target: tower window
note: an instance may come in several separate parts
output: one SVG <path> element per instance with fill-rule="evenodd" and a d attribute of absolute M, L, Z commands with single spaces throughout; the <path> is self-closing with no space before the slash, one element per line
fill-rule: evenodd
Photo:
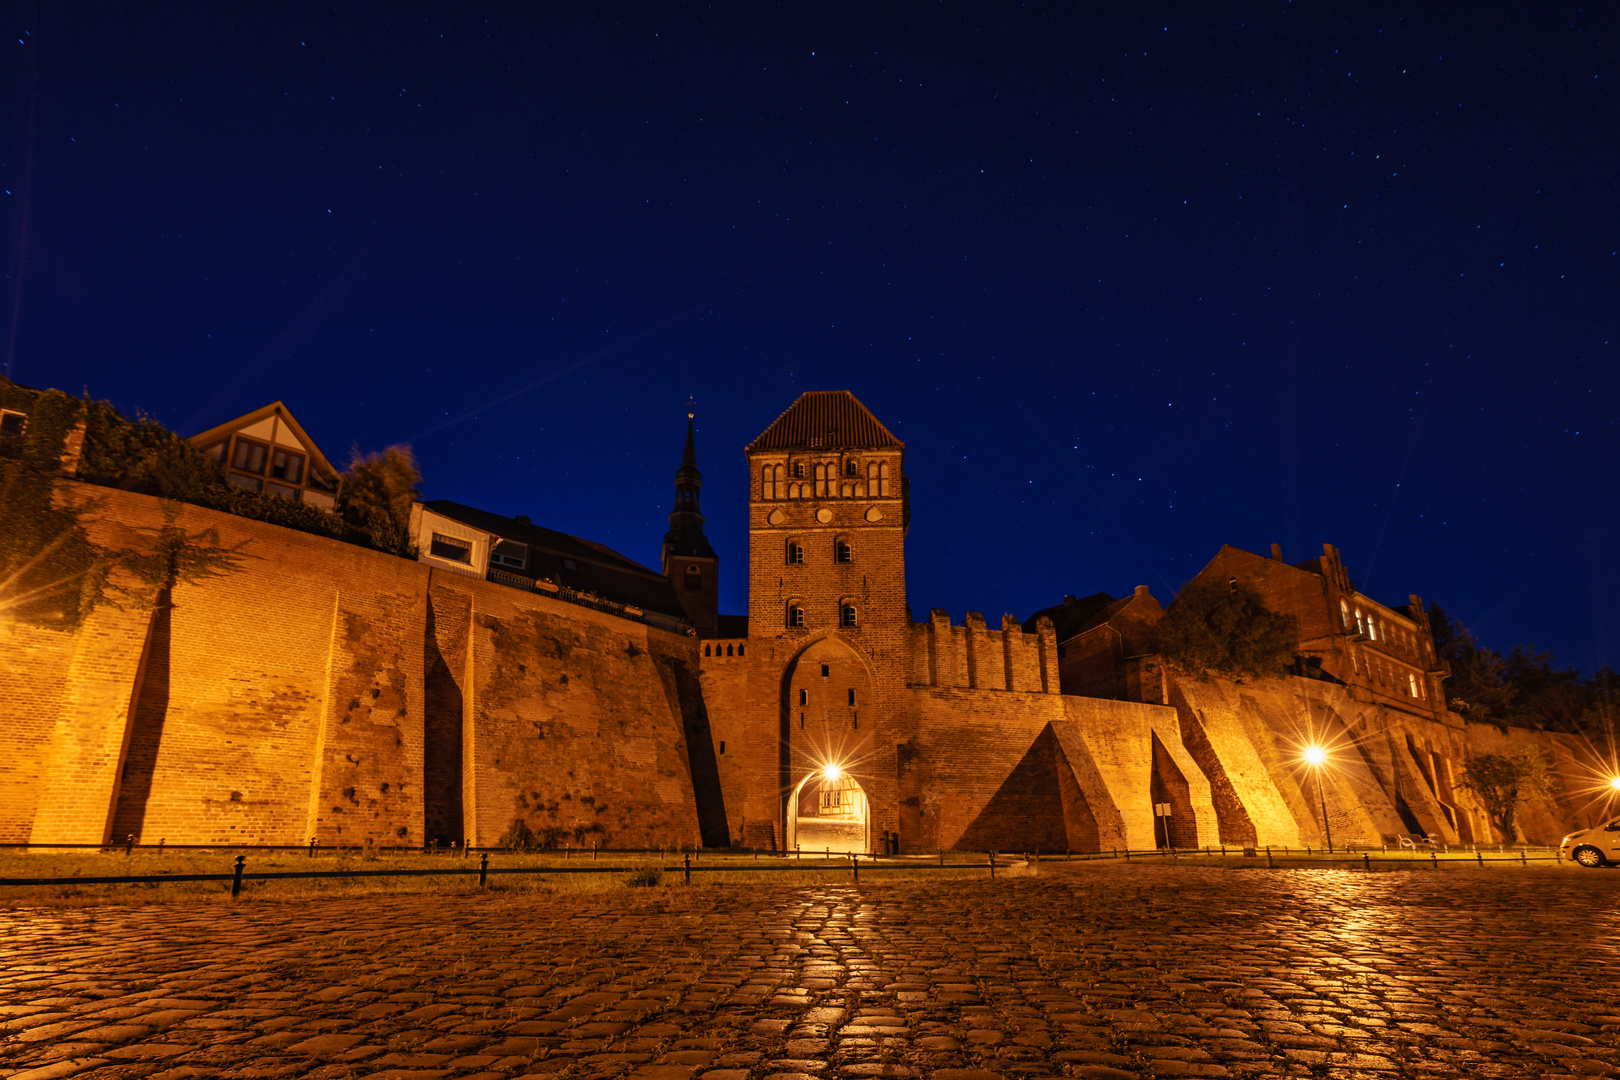
<path fill-rule="evenodd" d="M 800 689 L 799 694 L 799 703 L 802 707 L 808 705 L 808 691 L 805 689 Z"/>
<path fill-rule="evenodd" d="M 848 460 L 845 464 L 845 476 L 853 478 L 860 475 L 858 464 L 855 460 Z"/>
<path fill-rule="evenodd" d="M 841 625 L 847 627 L 853 627 L 857 625 L 856 618 L 856 608 L 852 605 L 846 604 L 841 606 L 840 613 L 840 617 Z"/>
<path fill-rule="evenodd" d="M 705 645 L 703 655 L 707 657 L 711 656 L 711 645 Z"/>
<path fill-rule="evenodd" d="M 737 656 L 741 657 L 745 655 L 745 643 L 739 643 L 737 646 Z"/>
<path fill-rule="evenodd" d="M 846 541 L 839 541 L 835 543 L 835 562 L 848 564 L 852 562 L 852 550 L 850 544 Z"/>
<path fill-rule="evenodd" d="M 724 740 L 719 741 L 719 753 L 723 756 L 725 753 L 725 748 L 726 744 Z"/>
<path fill-rule="evenodd" d="M 854 688 L 850 688 L 847 692 L 848 706 L 853 708 L 856 704 L 856 692 Z"/>
<path fill-rule="evenodd" d="M 690 591 L 701 591 L 703 587 L 703 579 L 701 567 L 690 563 L 686 568 L 684 574 L 685 588 Z"/>
<path fill-rule="evenodd" d="M 822 664 L 820 667 L 820 673 L 823 678 L 830 677 L 830 665 L 826 664 Z"/>
<path fill-rule="evenodd" d="M 804 612 L 801 606 L 795 604 L 789 606 L 787 614 L 787 626 L 791 628 L 802 628 L 805 624 Z"/>
<path fill-rule="evenodd" d="M 796 479 L 804 479 L 804 467 L 802 462 L 795 462 L 792 466 L 792 476 Z"/>
<path fill-rule="evenodd" d="M 796 541 L 790 540 L 787 545 L 786 552 L 786 561 L 790 564 L 802 564 L 804 561 L 804 550 L 801 544 Z"/>
<path fill-rule="evenodd" d="M 1348 633 L 1349 627 L 1349 609 L 1347 604 L 1342 598 L 1340 603 L 1341 611 L 1341 622 L 1342 628 Z"/>
<path fill-rule="evenodd" d="M 726 645 L 726 654 L 728 657 L 733 656 L 733 645 Z"/>

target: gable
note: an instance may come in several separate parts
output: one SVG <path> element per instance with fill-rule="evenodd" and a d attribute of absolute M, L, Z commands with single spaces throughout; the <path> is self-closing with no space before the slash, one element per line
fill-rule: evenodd
<path fill-rule="evenodd" d="M 903 449 L 903 445 L 850 391 L 814 391 L 804 393 L 759 436 L 747 446 L 746 451 L 806 449 L 864 449 L 887 448 Z"/>

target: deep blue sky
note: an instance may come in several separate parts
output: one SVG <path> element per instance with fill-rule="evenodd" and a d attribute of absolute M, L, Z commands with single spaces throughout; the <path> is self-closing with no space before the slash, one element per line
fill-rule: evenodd
<path fill-rule="evenodd" d="M 656 566 L 690 395 L 696 396 L 709 535 L 722 556 L 723 609 L 746 610 L 745 445 L 803 390 L 850 388 L 906 443 L 913 498 L 907 589 L 913 609 L 1027 614 L 1068 594 L 1150 587 L 1164 601 L 1225 543 L 1300 560 L 1338 544 L 1359 588 L 1392 604 L 1415 592 L 1439 601 L 1498 649 L 1532 639 L 1588 671 L 1620 648 L 1615 337 L 1620 295 L 1615 19 L 1603 6 L 1361 5 L 857 6 L 544 5 L 137 5 L 54 3 L 6 15 L 0 214 L 5 359 L 18 382 L 94 393 L 190 433 L 281 398 L 333 459 L 407 440 L 421 459 L 425 491 L 597 539 Z"/>

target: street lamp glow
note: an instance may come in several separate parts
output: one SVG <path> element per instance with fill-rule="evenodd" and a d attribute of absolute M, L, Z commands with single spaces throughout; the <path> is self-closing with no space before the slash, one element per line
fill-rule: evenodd
<path fill-rule="evenodd" d="M 823 775 L 826 780 L 830 782 L 834 782 L 841 778 L 842 770 L 838 764 L 827 764 L 823 770 Z"/>
<path fill-rule="evenodd" d="M 1610 779 L 1608 786 L 1613 790 L 1620 791 L 1620 776 L 1615 776 Z"/>
<path fill-rule="evenodd" d="M 1326 751 L 1320 746 L 1312 745 L 1305 748 L 1304 753 L 1304 760 L 1309 764 L 1315 766 L 1319 766 L 1325 762 L 1326 756 Z M 1620 787 L 1620 783 L 1617 783 L 1616 787 Z"/>

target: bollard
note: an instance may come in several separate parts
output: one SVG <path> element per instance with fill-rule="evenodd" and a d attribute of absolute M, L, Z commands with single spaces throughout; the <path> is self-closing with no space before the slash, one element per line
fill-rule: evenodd
<path fill-rule="evenodd" d="M 233 879 L 231 889 L 231 896 L 234 898 L 239 896 L 241 891 L 245 860 L 245 855 L 238 855 L 235 859 Z"/>
<path fill-rule="evenodd" d="M 1130 861 L 1131 855 L 1131 850 L 1127 847 L 1124 851 L 1124 856 L 1125 861 Z"/>
<path fill-rule="evenodd" d="M 593 863 L 598 861 L 598 842 L 593 842 L 592 851 L 592 859 Z"/>
<path fill-rule="evenodd" d="M 129 856 L 132 852 L 136 839 L 135 834 L 128 834 L 126 842 L 125 856 Z"/>
<path fill-rule="evenodd" d="M 1268 845 L 1266 849 L 1266 853 L 1268 869 L 1274 869 L 1274 865 L 1272 857 L 1272 851 L 1270 846 Z"/>
<path fill-rule="evenodd" d="M 462 847 L 462 852 L 463 858 L 467 857 L 471 852 L 473 844 L 472 838 L 465 838 Z"/>
<path fill-rule="evenodd" d="M 481 889 L 486 888 L 489 857 L 486 852 L 481 857 L 478 886 Z"/>
<path fill-rule="evenodd" d="M 1476 848 L 1476 855 L 1479 867 L 1483 868 L 1485 864 L 1482 853 Z"/>
<path fill-rule="evenodd" d="M 938 861 L 940 866 L 945 865 L 945 859 L 942 847 L 938 853 Z"/>
<path fill-rule="evenodd" d="M 853 883 L 858 885 L 858 854 L 851 852 L 851 866 Z"/>
<path fill-rule="evenodd" d="M 684 862 L 684 874 L 685 884 L 689 886 L 691 883 L 691 856 L 688 854 L 683 856 Z"/>
<path fill-rule="evenodd" d="M 312 859 L 315 855 L 318 844 L 317 838 L 313 837 L 309 840 L 308 853 L 308 857 Z"/>
<path fill-rule="evenodd" d="M 1226 854 L 1224 846 L 1224 842 L 1223 842 L 1220 849 L 1220 853 L 1223 858 L 1227 855 Z"/>
<path fill-rule="evenodd" d="M 993 851 L 989 853 L 989 867 L 991 880 L 995 878 L 996 862 L 996 853 Z"/>
<path fill-rule="evenodd" d="M 1521 865 L 1527 865 L 1527 859 L 1525 851 L 1521 850 L 1520 854 L 1521 858 Z"/>
<path fill-rule="evenodd" d="M 1364 870 L 1370 873 L 1370 858 L 1368 852 L 1363 853 Z"/>
<path fill-rule="evenodd" d="M 1437 870 L 1437 854 L 1431 850 L 1431 869 Z"/>
<path fill-rule="evenodd" d="M 567 845 L 565 848 L 565 861 L 571 860 L 571 845 Z"/>
<path fill-rule="evenodd" d="M 164 846 L 166 842 L 166 838 L 160 837 L 157 854 L 161 856 L 163 854 Z"/>
<path fill-rule="evenodd" d="M 1072 855 L 1072 849 L 1066 847 L 1065 856 L 1065 861 L 1071 861 Z"/>

